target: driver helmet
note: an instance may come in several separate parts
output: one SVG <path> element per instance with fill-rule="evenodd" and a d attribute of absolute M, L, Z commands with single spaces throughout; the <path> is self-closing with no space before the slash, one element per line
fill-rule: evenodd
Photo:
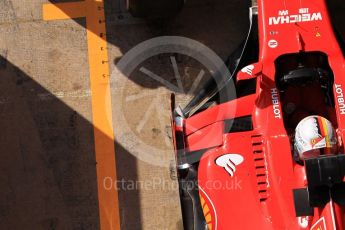
<path fill-rule="evenodd" d="M 300 160 L 304 160 L 304 159 L 317 156 L 323 154 L 334 154 L 337 150 L 337 140 L 336 133 L 330 121 L 323 117 L 319 116 L 308 116 L 299 122 L 295 130 L 295 136 L 294 147 L 295 153 L 299 155 Z"/>

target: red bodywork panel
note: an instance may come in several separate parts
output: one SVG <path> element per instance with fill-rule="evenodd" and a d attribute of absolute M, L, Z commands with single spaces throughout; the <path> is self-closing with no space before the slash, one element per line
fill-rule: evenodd
<path fill-rule="evenodd" d="M 261 67 L 260 71 L 256 71 L 257 89 L 255 94 L 237 99 L 208 109 L 185 120 L 184 131 L 187 147 L 190 152 L 202 149 L 208 149 L 201 158 L 198 171 L 198 181 L 202 203 L 206 205 L 211 211 L 205 215 L 210 228 L 222 230 L 239 229 L 345 229 L 344 214 L 344 209 L 331 202 L 322 209 L 315 209 L 313 217 L 297 218 L 295 214 L 293 195 L 293 189 L 306 187 L 304 167 L 296 163 L 293 159 L 290 139 L 285 128 L 281 102 L 275 80 L 276 71 L 275 60 L 282 55 L 293 53 L 318 51 L 327 55 L 329 64 L 334 73 L 334 96 L 336 116 L 336 126 L 339 137 L 344 140 L 345 117 L 342 102 L 345 83 L 345 66 L 344 58 L 333 31 L 326 6 L 324 0 L 277 0 L 273 1 L 263 0 L 258 0 L 259 37 L 260 49 L 259 62 L 255 64 L 253 68 Z M 251 115 L 253 123 L 253 131 L 233 133 L 224 133 L 224 120 Z M 219 157 L 230 154 L 231 166 L 220 167 L 216 162 Z M 241 72 L 241 79 L 245 78 Z"/>

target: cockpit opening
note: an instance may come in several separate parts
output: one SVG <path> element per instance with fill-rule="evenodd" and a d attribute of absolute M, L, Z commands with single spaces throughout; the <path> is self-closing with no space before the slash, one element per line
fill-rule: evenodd
<path fill-rule="evenodd" d="M 289 54 L 281 56 L 275 61 L 276 73 L 276 82 L 279 90 L 281 103 L 283 112 L 284 123 L 286 130 L 289 135 L 293 135 L 297 124 L 305 117 L 313 115 L 318 115 L 330 120 L 335 128 L 337 127 L 337 122 L 334 104 L 333 89 L 334 78 L 333 73 L 329 65 L 327 56 L 320 52 L 302 52 L 295 54 Z"/>

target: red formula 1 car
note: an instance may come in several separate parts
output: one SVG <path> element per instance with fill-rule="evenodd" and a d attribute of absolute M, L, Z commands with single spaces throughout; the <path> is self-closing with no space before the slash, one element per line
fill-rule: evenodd
<path fill-rule="evenodd" d="M 230 67 L 234 84 L 229 80 L 220 85 L 213 79 L 184 109 L 176 108 L 173 101 L 173 133 L 176 153 L 182 211 L 185 229 L 227 230 L 232 229 L 300 229 L 323 230 L 345 229 L 345 159 L 343 142 L 345 137 L 345 72 L 344 51 L 341 39 L 333 29 L 324 0 L 258 0 L 258 6 L 251 8 L 251 26 L 249 34 L 240 52 L 233 55 Z M 295 127 L 301 120 L 310 115 L 319 115 L 329 120 L 335 128 L 338 141 L 337 152 L 333 154 L 322 154 L 301 160 L 296 159 L 293 147 Z M 236 97 L 227 94 L 231 90 L 231 84 L 235 85 Z"/>

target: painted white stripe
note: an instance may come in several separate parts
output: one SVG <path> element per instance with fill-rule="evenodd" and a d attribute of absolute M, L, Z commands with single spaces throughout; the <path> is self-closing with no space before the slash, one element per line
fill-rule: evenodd
<path fill-rule="evenodd" d="M 235 174 L 236 169 L 235 165 L 231 162 L 230 162 L 226 165 L 228 166 L 232 169 Z"/>
<path fill-rule="evenodd" d="M 230 167 L 231 166 L 227 165 L 223 168 L 232 176 L 234 175 L 234 173 Z"/>
<path fill-rule="evenodd" d="M 330 202 L 330 206 L 332 219 L 333 226 L 333 230 L 337 230 L 335 218 L 334 207 L 333 201 L 331 198 Z"/>
<path fill-rule="evenodd" d="M 319 223 L 319 222 L 323 221 L 324 229 L 327 230 L 326 227 L 325 222 L 325 218 L 323 217 L 321 217 L 311 228 L 310 230 L 316 229 L 315 228 Z"/>

